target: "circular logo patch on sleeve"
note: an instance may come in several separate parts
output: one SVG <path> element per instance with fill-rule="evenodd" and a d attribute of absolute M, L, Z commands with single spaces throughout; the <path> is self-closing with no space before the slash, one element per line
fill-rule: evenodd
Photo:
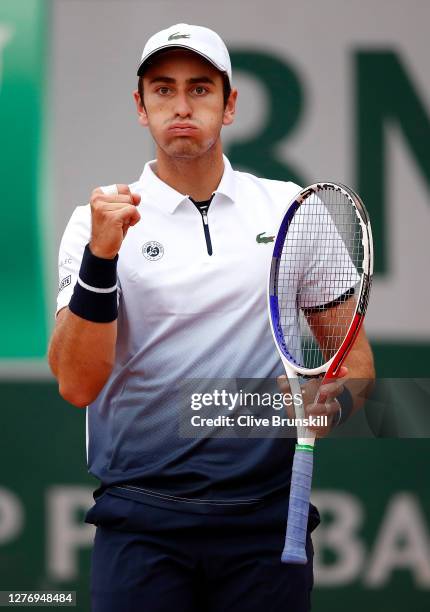
<path fill-rule="evenodd" d="M 145 243 L 142 247 L 142 253 L 147 260 L 154 261 L 159 260 L 163 256 L 164 252 L 164 247 L 159 242 L 155 241 L 150 241 Z"/>

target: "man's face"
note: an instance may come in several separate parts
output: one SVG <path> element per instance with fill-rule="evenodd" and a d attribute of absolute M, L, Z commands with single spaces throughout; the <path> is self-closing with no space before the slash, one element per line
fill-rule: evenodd
<path fill-rule="evenodd" d="M 148 126 L 156 143 L 170 158 L 192 158 L 201 156 L 213 147 L 219 138 L 222 125 L 230 124 L 233 120 L 236 95 L 234 90 L 225 109 L 223 97 L 223 80 L 221 74 L 213 66 L 198 55 L 186 50 L 176 49 L 161 54 L 147 70 L 143 76 L 144 108 L 140 103 L 138 93 L 134 92 L 140 121 L 142 125 Z"/>

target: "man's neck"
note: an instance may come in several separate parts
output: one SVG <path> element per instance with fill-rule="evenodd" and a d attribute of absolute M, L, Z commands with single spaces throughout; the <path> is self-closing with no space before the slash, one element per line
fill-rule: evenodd
<path fill-rule="evenodd" d="M 196 201 L 203 201 L 209 199 L 220 183 L 224 170 L 224 163 L 220 145 L 203 156 L 196 158 L 189 159 L 179 158 L 172 158 L 165 155 L 163 151 L 157 150 L 157 164 L 156 171 L 157 175 L 160 179 L 178 192 L 189 195 Z"/>

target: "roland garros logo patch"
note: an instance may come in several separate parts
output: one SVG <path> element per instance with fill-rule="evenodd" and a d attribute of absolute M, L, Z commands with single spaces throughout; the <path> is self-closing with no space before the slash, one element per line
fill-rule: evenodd
<path fill-rule="evenodd" d="M 162 258 L 164 254 L 164 248 L 160 242 L 154 241 L 150 241 L 145 243 L 142 247 L 142 253 L 147 260 L 152 261 L 156 261 Z"/>

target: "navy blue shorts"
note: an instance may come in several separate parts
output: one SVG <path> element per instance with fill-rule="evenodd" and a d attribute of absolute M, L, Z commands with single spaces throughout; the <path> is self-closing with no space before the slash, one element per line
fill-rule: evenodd
<path fill-rule="evenodd" d="M 310 596 L 313 585 L 313 550 L 310 535 L 307 544 L 308 563 L 304 566 L 281 564 L 280 557 L 284 542 L 288 499 L 284 499 L 255 510 L 233 515 L 207 515 L 180 512 L 114 496 L 107 491 L 96 502 L 87 515 L 86 521 L 97 525 L 92 558 L 91 586 L 92 612 L 305 612 L 310 611 Z"/>

